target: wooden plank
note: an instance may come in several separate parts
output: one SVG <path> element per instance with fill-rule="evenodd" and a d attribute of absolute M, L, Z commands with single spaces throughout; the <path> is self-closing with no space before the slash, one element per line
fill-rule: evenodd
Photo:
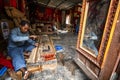
<path fill-rule="evenodd" d="M 22 80 L 22 72 L 21 71 L 17 71 L 16 73 L 17 77 L 17 80 Z"/>
<path fill-rule="evenodd" d="M 36 61 L 35 62 L 36 58 L 36 54 L 37 48 L 34 48 L 32 51 L 30 56 L 28 60 L 27 59 L 27 63 L 35 63 Z"/>
<path fill-rule="evenodd" d="M 43 65 L 42 66 L 42 70 L 55 70 L 57 66 L 57 59 L 52 59 L 54 60 L 45 61 Z"/>
<path fill-rule="evenodd" d="M 52 40 L 47 36 L 49 35 L 41 35 L 38 39 L 37 43 L 38 42 L 39 43 L 38 47 L 37 47 L 34 49 L 33 49 L 31 54 L 28 60 L 27 61 L 28 65 L 31 65 L 33 67 L 28 67 L 31 72 L 36 72 L 34 71 L 40 70 L 38 71 L 49 69 L 53 70 L 54 69 L 57 67 L 57 60 L 55 55 L 56 55 Z"/>
<path fill-rule="evenodd" d="M 28 69 L 28 71 L 33 72 L 38 71 L 42 71 L 42 66 L 29 66 Z"/>

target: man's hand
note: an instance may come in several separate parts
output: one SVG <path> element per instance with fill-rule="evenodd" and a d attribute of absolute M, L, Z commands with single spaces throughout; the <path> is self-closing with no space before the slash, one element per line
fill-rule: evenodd
<path fill-rule="evenodd" d="M 37 47 L 38 47 L 39 43 L 37 43 L 33 44 Z"/>
<path fill-rule="evenodd" d="M 37 37 L 36 35 L 30 35 L 29 38 L 34 39 L 38 38 Z"/>

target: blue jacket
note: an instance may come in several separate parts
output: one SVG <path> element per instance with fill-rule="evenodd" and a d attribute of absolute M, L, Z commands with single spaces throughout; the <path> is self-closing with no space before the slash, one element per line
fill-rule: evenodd
<path fill-rule="evenodd" d="M 26 45 L 26 44 L 30 44 L 34 45 L 35 43 L 36 42 L 31 39 L 29 39 L 29 33 L 28 32 L 24 33 L 21 32 L 19 27 L 12 29 L 10 34 L 9 37 L 8 48 L 13 48 Z"/>

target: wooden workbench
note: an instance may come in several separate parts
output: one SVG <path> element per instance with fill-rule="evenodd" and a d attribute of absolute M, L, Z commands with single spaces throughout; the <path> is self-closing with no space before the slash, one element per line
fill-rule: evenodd
<path fill-rule="evenodd" d="M 40 71 L 48 69 L 50 69 L 54 70 L 55 69 L 57 65 L 56 52 L 53 44 L 52 39 L 50 39 L 48 35 L 40 35 L 38 40 L 39 46 L 33 49 L 31 54 L 29 58 L 27 60 L 28 70 L 32 72 L 40 70 L 38 71 Z"/>

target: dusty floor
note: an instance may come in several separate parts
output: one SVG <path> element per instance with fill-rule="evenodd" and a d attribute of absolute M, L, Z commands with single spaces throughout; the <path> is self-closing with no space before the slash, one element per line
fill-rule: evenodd
<path fill-rule="evenodd" d="M 76 64 L 73 59 L 76 55 L 77 54 L 76 49 L 77 37 L 78 36 L 72 33 L 68 33 L 66 34 L 50 35 L 48 35 L 52 38 L 54 45 L 54 46 L 59 45 L 63 47 L 63 50 L 60 52 L 58 52 L 56 53 L 57 61 L 58 64 L 56 69 L 54 70 L 45 70 L 41 72 L 37 72 L 37 71 L 33 74 L 32 75 L 29 80 L 90 80 L 83 72 Z M 10 79 L 5 79 L 8 80 L 12 80 Z"/>

